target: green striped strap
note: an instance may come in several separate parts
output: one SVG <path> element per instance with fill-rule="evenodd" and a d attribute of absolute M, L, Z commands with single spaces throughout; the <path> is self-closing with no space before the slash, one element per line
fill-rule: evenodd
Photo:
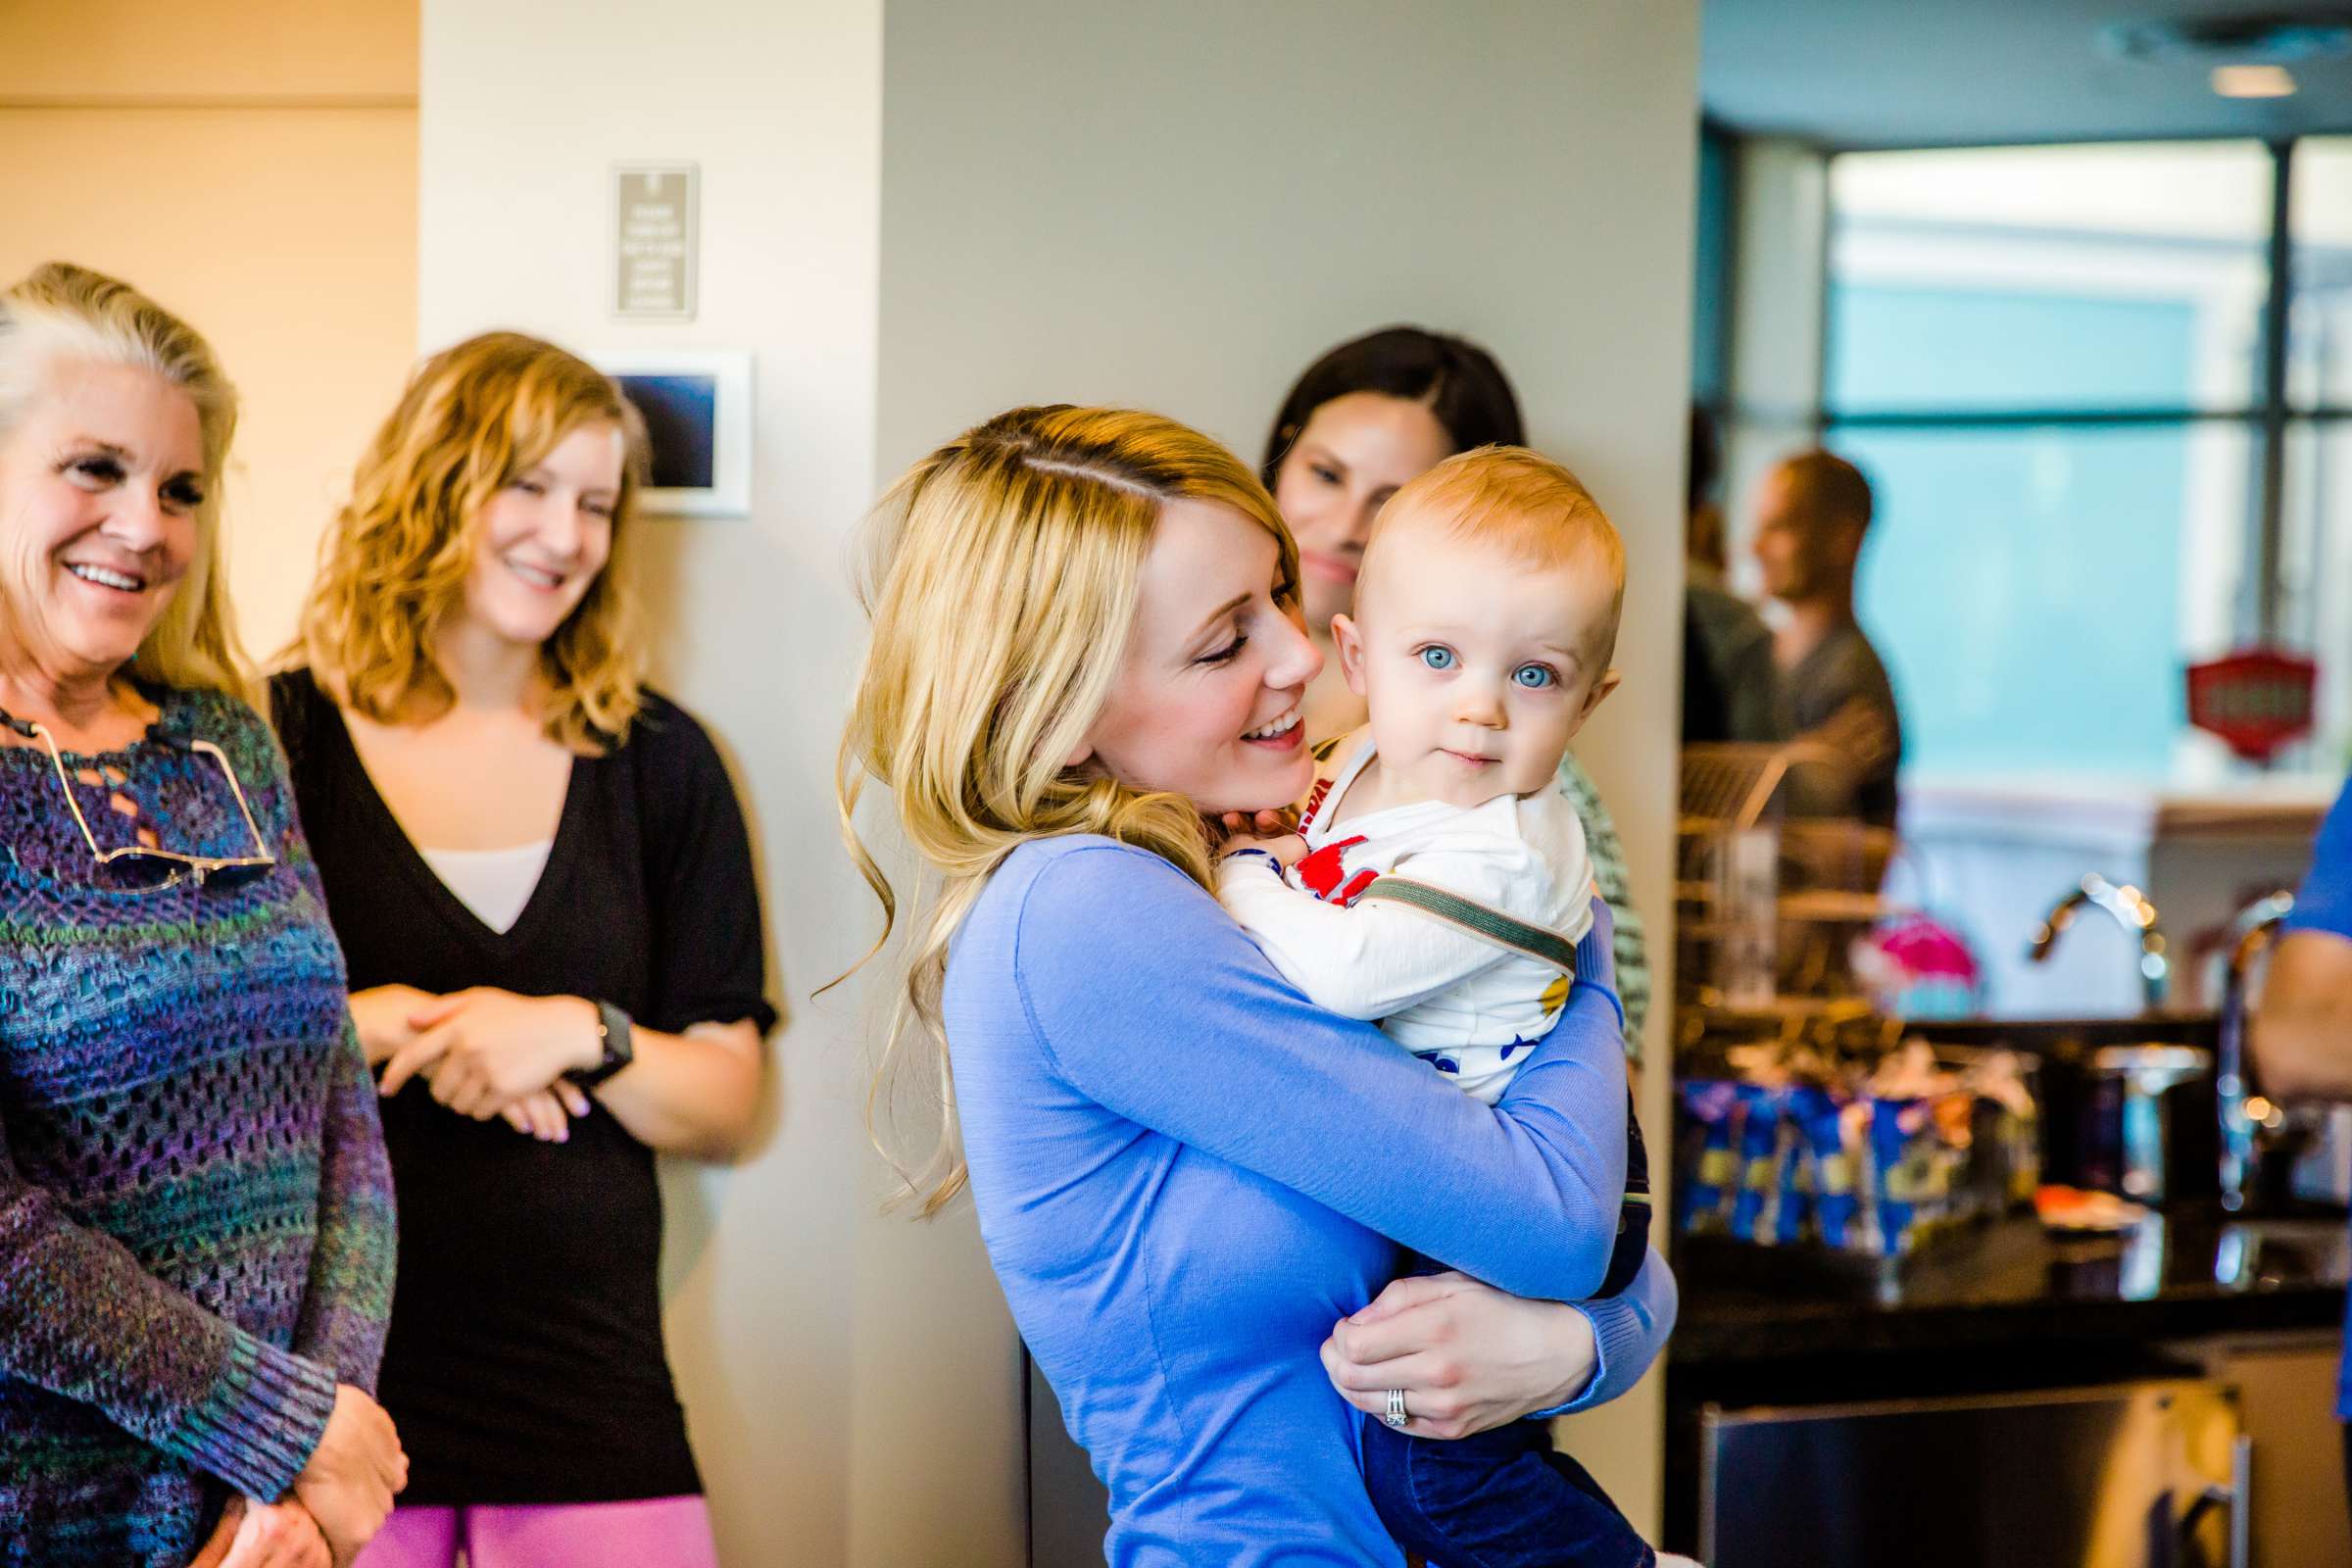
<path fill-rule="evenodd" d="M 1374 880 L 1353 902 L 1360 903 L 1381 900 L 1396 903 L 1452 925 L 1488 943 L 1522 955 L 1575 976 L 1575 947 L 1553 931 L 1522 921 L 1500 910 L 1434 885 L 1403 877 L 1385 875 Z"/>

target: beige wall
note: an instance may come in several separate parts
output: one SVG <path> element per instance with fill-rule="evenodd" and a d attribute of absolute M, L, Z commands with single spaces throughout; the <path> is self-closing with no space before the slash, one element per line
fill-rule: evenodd
<path fill-rule="evenodd" d="M 1679 494 L 1695 116 L 1695 0 L 1439 6 L 1277 7 L 1214 0 L 1179 7 L 1103 7 L 1075 0 L 670 0 L 654 19 L 617 1 L 575 8 L 553 29 L 525 0 L 425 0 L 421 102 L 420 335 L 427 347 L 495 323 L 537 329 L 578 347 L 745 347 L 758 355 L 757 477 L 751 518 L 654 523 L 664 682 L 721 732 L 756 822 L 772 938 L 794 1017 L 777 1044 L 776 1134 L 755 1157 L 725 1172 L 671 1173 L 670 1341 L 730 1565 L 1011 1568 L 1023 1560 L 1017 1347 L 966 1207 L 928 1227 L 877 1212 L 885 1184 L 858 1121 L 873 995 L 863 978 L 813 1002 L 809 991 L 858 956 L 877 919 L 833 838 L 829 778 L 844 700 L 863 634 L 844 570 L 849 534 L 883 477 L 957 427 L 1022 397 L 1155 404 L 1253 449 L 1287 379 L 1327 343 L 1378 322 L 1416 318 L 1492 342 L 1521 384 L 1538 438 L 1577 465 L 1628 529 L 1635 572 L 1622 657 L 1630 679 L 1584 748 L 1621 814 L 1643 906 L 1664 924 L 1679 678 Z M 702 314 L 676 327 L 615 323 L 606 315 L 610 164 L 634 159 L 702 163 Z M 1642 1395 L 1582 1425 L 1578 1444 L 1640 1517 L 1655 1513 L 1656 1400 Z M 1663 1126 L 1664 1074 L 1650 1074 L 1651 1125 Z"/>
<path fill-rule="evenodd" d="M 1658 996 L 1671 997 L 1670 853 L 1677 797 L 1682 581 L 1681 510 L 1695 166 L 1697 6 L 1690 0 L 1497 0 L 1453 7 L 1397 0 L 1339 7 L 1202 0 L 1179 7 L 1103 6 L 1084 0 L 889 0 L 886 43 L 879 450 L 887 471 L 967 423 L 1024 400 L 1122 401 L 1167 411 L 1217 434 L 1255 463 L 1282 393 L 1314 356 L 1344 338 L 1400 319 L 1464 332 L 1496 352 L 1522 398 L 1533 441 L 1577 468 L 1627 535 L 1630 582 L 1619 657 L 1626 682 L 1577 743 L 1624 832 L 1638 901 L 1657 934 Z M 1636 1396 L 1567 1424 L 1567 1440 L 1639 1522 L 1655 1520 L 1661 1415 L 1655 1379 Z M 1654 1168 L 1666 1157 L 1666 1072 L 1644 1077 Z M 1649 1059 L 1664 1060 L 1667 1006 L 1653 1015 Z"/>
<path fill-rule="evenodd" d="M 172 103 L 373 101 L 403 108 L 414 104 L 417 64 L 417 11 L 415 0 L 13 0 L 0 7 L 0 102 L 53 104 L 168 101 Z"/>
<path fill-rule="evenodd" d="M 0 280 L 13 280 L 41 260 L 74 260 L 126 278 L 192 321 L 212 342 L 244 400 L 226 497 L 231 579 L 243 631 L 255 653 L 269 653 L 286 637 L 313 568 L 317 537 L 343 493 L 362 443 L 395 399 L 415 348 L 416 151 L 414 2 L 352 3 L 107 0 L 100 4 L 0 6 L 0 210 L 18 217 L 0 228 Z M 136 36 L 139 48 L 95 46 Z"/>
<path fill-rule="evenodd" d="M 1005 1314 L 964 1222 L 928 1232 L 880 1214 L 881 1169 L 859 1126 L 858 987 L 809 1001 L 811 990 L 855 962 L 879 923 L 832 827 L 831 760 L 862 629 L 844 571 L 845 535 L 872 496 L 882 0 L 671 0 L 656 9 L 614 0 L 570 7 L 558 26 L 534 0 L 425 0 L 421 90 L 420 335 L 428 347 L 497 324 L 538 331 L 582 351 L 677 346 L 749 349 L 757 356 L 756 504 L 748 519 L 650 520 L 661 681 L 713 726 L 735 769 L 764 864 L 763 895 L 790 1023 L 777 1037 L 775 1130 L 760 1152 L 734 1169 L 669 1172 L 668 1330 L 674 1363 L 729 1566 L 1016 1564 L 1021 1541 L 1012 1383 L 963 1365 L 911 1389 L 897 1372 L 923 1344 L 965 1336 L 1002 1361 Z M 694 161 L 702 166 L 700 318 L 682 325 L 611 320 L 611 166 L 618 160 Z"/>
<path fill-rule="evenodd" d="M 1734 581 L 1761 592 L 1747 542 L 1752 531 L 1757 485 L 1778 461 L 1816 442 L 1814 416 L 1821 385 L 1828 209 L 1827 164 L 1819 150 L 1787 139 L 1743 139 L 1735 151 L 1734 328 L 1729 367 L 1734 416 L 1724 433 L 1728 543 Z"/>

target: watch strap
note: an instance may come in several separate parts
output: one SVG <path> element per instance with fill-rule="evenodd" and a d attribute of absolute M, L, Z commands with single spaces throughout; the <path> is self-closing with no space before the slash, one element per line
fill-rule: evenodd
<path fill-rule="evenodd" d="M 624 1011 L 612 1004 L 601 1000 L 596 1002 L 602 1047 L 601 1058 L 593 1067 L 575 1070 L 565 1075 L 582 1088 L 593 1089 L 633 1062 L 632 1021 Z"/>

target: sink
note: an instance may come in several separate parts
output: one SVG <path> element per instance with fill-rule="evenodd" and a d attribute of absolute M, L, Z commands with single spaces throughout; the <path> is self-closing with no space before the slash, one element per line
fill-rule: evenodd
<path fill-rule="evenodd" d="M 2231 1218 L 2222 1226 L 2215 1251 L 2214 1276 L 2217 1284 L 2235 1290 L 2253 1289 L 2267 1278 L 2344 1278 L 2347 1251 L 2352 1251 L 2352 1237 L 2344 1215 Z"/>

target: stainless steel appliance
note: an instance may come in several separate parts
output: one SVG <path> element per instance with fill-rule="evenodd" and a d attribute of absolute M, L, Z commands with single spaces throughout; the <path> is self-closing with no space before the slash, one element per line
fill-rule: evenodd
<path fill-rule="evenodd" d="M 1728 1410 L 1709 1405 L 1703 1413 L 1699 1558 L 1713 1568 L 1979 1568 L 1986 1563 L 2051 1568 L 2243 1568 L 2248 1561 L 2250 1451 L 2234 1387 L 2208 1379 L 1973 1397 Z"/>

